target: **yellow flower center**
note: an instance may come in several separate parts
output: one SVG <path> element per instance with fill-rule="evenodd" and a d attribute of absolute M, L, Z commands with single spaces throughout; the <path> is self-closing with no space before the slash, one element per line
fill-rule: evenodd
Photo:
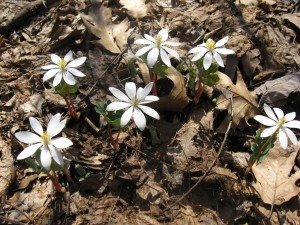
<path fill-rule="evenodd" d="M 42 140 L 45 145 L 46 143 L 46 145 L 50 142 L 51 138 L 47 132 L 45 131 L 41 137 Z"/>
<path fill-rule="evenodd" d="M 286 121 L 284 117 L 283 117 L 279 119 L 278 122 L 279 127 L 282 127 Z"/>
<path fill-rule="evenodd" d="M 59 66 L 61 70 L 64 70 L 67 65 L 67 62 L 63 59 L 62 59 L 58 62 L 58 66 Z"/>
<path fill-rule="evenodd" d="M 211 53 L 214 49 L 215 47 L 215 45 L 216 43 L 212 40 L 210 38 L 208 41 L 207 39 L 206 46 Z"/>
<path fill-rule="evenodd" d="M 139 101 L 136 96 L 133 100 L 132 98 L 132 105 L 133 107 L 137 107 L 139 105 Z"/>
<path fill-rule="evenodd" d="M 157 35 L 155 39 L 155 41 L 157 45 L 158 48 L 161 44 L 162 42 L 162 36 L 161 35 Z"/>

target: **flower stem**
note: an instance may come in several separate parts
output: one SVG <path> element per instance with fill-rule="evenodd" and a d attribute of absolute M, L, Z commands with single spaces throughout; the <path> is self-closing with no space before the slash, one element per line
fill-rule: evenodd
<path fill-rule="evenodd" d="M 77 114 L 74 106 L 72 102 L 70 94 L 65 95 L 67 96 L 63 95 L 63 97 L 66 103 L 71 117 L 77 120 L 78 120 Z"/>
<path fill-rule="evenodd" d="M 55 188 L 58 192 L 62 192 L 62 188 L 59 182 L 56 174 L 54 170 L 53 172 L 53 176 L 49 173 L 47 173 L 47 174 L 51 180 Z"/>
<path fill-rule="evenodd" d="M 199 83 L 200 82 L 197 90 L 193 100 L 195 104 L 198 104 L 199 102 L 199 100 L 203 92 L 203 84 L 199 79 Z"/>
<path fill-rule="evenodd" d="M 157 96 L 157 76 L 155 72 L 151 71 L 150 72 L 150 81 L 154 82 L 153 83 L 152 94 L 155 96 Z"/>
<path fill-rule="evenodd" d="M 261 155 L 262 152 L 267 146 L 277 133 L 278 132 L 274 132 L 274 134 L 270 136 L 267 140 L 262 146 L 259 150 L 256 159 L 251 162 L 250 163 L 247 167 L 246 170 L 245 175 L 247 175 L 250 171 L 255 162 L 258 160 Z"/>
<path fill-rule="evenodd" d="M 112 145 L 115 151 L 118 151 L 118 144 L 117 140 L 118 142 L 118 136 L 119 138 L 120 130 L 117 136 L 117 139 L 115 140 L 112 135 L 112 132 L 110 124 L 108 124 L 108 132 L 110 139 Z"/>

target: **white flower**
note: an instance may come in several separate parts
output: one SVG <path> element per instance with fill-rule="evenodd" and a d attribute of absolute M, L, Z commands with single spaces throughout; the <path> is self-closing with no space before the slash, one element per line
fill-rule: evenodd
<path fill-rule="evenodd" d="M 42 165 L 46 170 L 50 169 L 52 161 L 52 157 L 59 165 L 63 166 L 63 158 L 61 154 L 57 148 L 66 148 L 72 145 L 72 141 L 67 138 L 59 137 L 52 139 L 55 136 L 60 133 L 65 126 L 66 120 L 60 121 L 62 115 L 58 113 L 52 117 L 48 124 L 46 132 L 45 130 L 44 132 L 42 126 L 38 120 L 33 117 L 29 117 L 30 124 L 32 128 L 38 135 L 28 131 L 22 131 L 15 134 L 16 138 L 20 141 L 27 144 L 32 144 L 24 149 L 17 157 L 18 160 L 24 159 L 29 157 L 35 153 L 40 147 L 41 150 L 40 161 Z"/>
<path fill-rule="evenodd" d="M 218 65 L 224 68 L 224 64 L 220 54 L 229 55 L 227 54 L 232 54 L 236 53 L 232 50 L 225 48 L 224 46 L 228 40 L 228 36 L 227 36 L 222 39 L 216 42 L 211 39 L 208 39 L 205 43 L 198 45 L 190 50 L 189 53 L 195 54 L 191 61 L 196 61 L 200 59 L 204 56 L 203 64 L 206 71 L 209 67 L 210 67 L 212 63 L 212 59 L 214 58 Z"/>
<path fill-rule="evenodd" d="M 178 46 L 181 44 L 176 42 L 166 41 L 168 38 L 168 31 L 165 29 L 161 29 L 155 38 L 147 34 L 144 35 L 145 39 L 138 39 L 133 43 L 136 44 L 148 45 L 138 50 L 135 55 L 138 57 L 148 52 L 147 59 L 147 63 L 150 68 L 154 66 L 157 61 L 159 56 L 163 62 L 163 63 L 169 67 L 171 67 L 171 63 L 167 53 L 168 53 L 177 59 L 180 60 L 179 54 L 174 50 L 166 46 L 166 45 L 173 46 Z"/>
<path fill-rule="evenodd" d="M 123 102 L 113 102 L 108 105 L 106 109 L 108 111 L 112 111 L 124 109 L 127 109 L 123 114 L 121 118 L 120 126 L 123 127 L 128 124 L 133 115 L 134 121 L 138 128 L 143 131 L 146 125 L 146 119 L 143 113 L 144 113 L 156 119 L 160 119 L 159 114 L 153 109 L 147 106 L 143 105 L 160 99 L 157 96 L 149 95 L 153 85 L 153 82 L 150 83 L 143 88 L 138 88 L 136 91 L 136 84 L 132 82 L 126 82 L 125 87 L 126 95 L 121 91 L 115 88 L 111 87 L 109 89 L 112 94 L 117 98 Z"/>
<path fill-rule="evenodd" d="M 296 120 L 294 120 L 296 116 L 296 112 L 289 113 L 285 115 L 284 114 L 282 110 L 278 108 L 273 108 L 273 110 L 266 104 L 264 104 L 264 110 L 268 117 L 260 115 L 255 116 L 254 119 L 266 126 L 270 126 L 267 128 L 261 133 L 261 137 L 267 137 L 272 135 L 275 133 L 279 132 L 279 141 L 283 149 L 286 149 L 288 145 L 288 137 L 294 145 L 297 145 L 297 139 L 295 135 L 292 130 L 288 129 L 291 128 L 295 128 L 300 129 L 300 121 Z"/>
<path fill-rule="evenodd" d="M 55 54 L 51 54 L 51 59 L 54 64 L 47 65 L 42 67 L 42 69 L 47 70 L 48 70 L 45 74 L 43 78 L 43 82 L 44 82 L 54 77 L 53 84 L 54 87 L 61 83 L 62 78 L 66 83 L 70 85 L 74 85 L 76 82 L 74 76 L 81 77 L 85 77 L 86 75 L 77 69 L 75 68 L 80 66 L 86 61 L 86 57 L 80 57 L 74 60 L 72 60 L 72 53 L 70 50 L 65 56 L 64 58 L 60 58 L 59 56 Z"/>

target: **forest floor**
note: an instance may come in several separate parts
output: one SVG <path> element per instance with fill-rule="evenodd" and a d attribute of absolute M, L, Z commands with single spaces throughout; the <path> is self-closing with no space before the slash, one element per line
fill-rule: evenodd
<path fill-rule="evenodd" d="M 299 0 L 202 0 L 149 0 L 73 0 L 1 0 L 0 5 L 0 157 L 0 224 L 154 224 L 287 224 L 300 225 L 300 167 L 299 146 L 291 146 L 286 150 L 282 151 L 277 143 L 261 164 L 253 166 L 249 174 L 245 175 L 255 134 L 260 125 L 252 117 L 263 112 L 262 107 L 265 102 L 271 107 L 281 108 L 285 113 L 295 112 L 300 120 L 300 23 Z M 123 129 L 110 128 L 104 118 L 95 111 L 95 103 L 114 99 L 108 89 L 112 86 L 124 90 L 124 82 L 133 81 L 143 88 L 149 81 L 149 73 L 146 64 L 134 57 L 139 46 L 133 44 L 134 40 L 146 34 L 154 35 L 163 28 L 167 28 L 171 40 L 182 44 L 174 49 L 180 54 L 180 61 L 171 58 L 172 67 L 167 70 L 167 76 L 157 80 L 159 102 L 152 106 L 160 113 L 160 118 L 142 132 L 132 123 Z M 47 174 L 39 172 L 23 160 L 16 160 L 17 155 L 27 146 L 15 138 L 15 132 L 30 130 L 29 117 L 36 117 L 45 127 L 50 118 L 59 111 L 68 122 L 61 135 L 73 141 L 72 146 L 62 151 L 65 166 L 57 175 L 63 191 L 57 192 Z M 234 50 L 237 54 L 226 56 L 225 68 L 219 67 L 219 83 L 211 87 L 205 87 L 198 105 L 193 100 L 196 91 L 190 87 L 192 61 L 188 51 L 210 38 L 218 40 L 226 36 L 230 37 L 225 47 Z M 64 98 L 58 94 L 42 79 L 45 72 L 41 67 L 50 64 L 50 54 L 56 54 L 62 57 L 71 49 L 75 57 L 86 56 L 87 60 L 80 69 L 87 77 L 78 78 L 79 91 L 71 96 L 79 118 L 71 118 Z M 110 132 L 117 143 L 116 147 L 111 145 Z M 233 99 L 226 97 L 226 87 Z M 297 138 L 300 132 L 295 130 Z"/>

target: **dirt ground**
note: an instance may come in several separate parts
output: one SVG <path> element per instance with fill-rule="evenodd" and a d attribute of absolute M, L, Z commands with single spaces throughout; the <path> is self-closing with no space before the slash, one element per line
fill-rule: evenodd
<path fill-rule="evenodd" d="M 299 0 L 196 0 L 73 0 L 1 0 L 0 5 L 0 158 L 0 224 L 123 224 L 180 224 L 184 225 L 205 224 L 300 224 L 300 159 L 297 145 L 282 153 L 277 144 L 260 166 L 255 164 L 249 174 L 245 174 L 251 152 L 251 144 L 260 125 L 252 118 L 262 112 L 263 103 L 283 109 L 284 113 L 295 112 L 300 120 L 300 34 Z M 125 82 L 133 81 L 143 88 L 149 81 L 149 71 L 142 61 L 133 61 L 138 46 L 132 43 L 145 34 L 155 35 L 161 28 L 166 28 L 172 41 L 181 42 L 180 46 L 175 48 L 182 60 L 171 59 L 172 67 L 167 70 L 167 76 L 157 81 L 159 102 L 152 105 L 160 114 L 160 120 L 155 121 L 151 127 L 142 132 L 133 123 L 121 130 L 110 128 L 104 118 L 95 111 L 95 103 L 114 99 L 108 90 L 111 86 L 123 89 Z M 28 118 L 33 116 L 46 125 L 51 117 L 58 112 L 68 121 L 62 135 L 72 140 L 73 145 L 63 151 L 65 166 L 57 175 L 63 192 L 56 191 L 47 174 L 38 172 L 24 160 L 16 160 L 17 155 L 27 146 L 16 139 L 14 133 L 31 129 Z M 189 88 L 191 58 L 188 51 L 208 38 L 218 40 L 229 35 L 226 47 L 235 51 L 235 55 L 227 55 L 225 67 L 219 67 L 220 82 L 212 87 L 205 87 L 198 104 L 192 101 L 196 93 Z M 87 60 L 80 70 L 87 76 L 79 79 L 79 90 L 71 96 L 77 112 L 78 120 L 71 117 L 64 99 L 42 80 L 44 72 L 41 67 L 50 64 L 50 54 L 54 53 L 63 57 L 70 49 L 76 57 L 86 56 Z M 228 86 L 233 97 L 233 102 L 222 93 Z M 109 133 L 117 140 L 117 149 L 113 148 Z M 296 136 L 299 137 L 299 130 L 295 130 Z"/>

